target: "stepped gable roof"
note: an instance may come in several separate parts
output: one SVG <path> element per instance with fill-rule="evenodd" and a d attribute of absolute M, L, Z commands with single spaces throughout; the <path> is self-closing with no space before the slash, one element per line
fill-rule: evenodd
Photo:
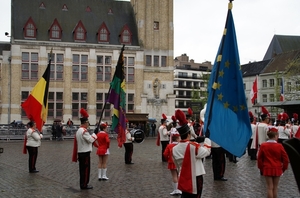
<path fill-rule="evenodd" d="M 267 60 L 270 59 L 279 54 L 291 51 L 300 49 L 300 36 L 284 35 L 274 35 L 271 42 L 263 59 L 263 60 Z"/>
<path fill-rule="evenodd" d="M 243 77 L 255 76 L 260 74 L 268 64 L 270 61 L 271 60 L 266 60 L 264 61 L 254 62 L 242 65 L 241 66 L 241 70 Z"/>
<path fill-rule="evenodd" d="M 292 51 L 280 54 L 276 56 L 271 60 L 267 66 L 263 71 L 262 73 L 272 73 L 277 71 L 280 72 L 285 71 L 287 64 L 288 66 L 289 61 L 294 60 L 298 58 L 300 58 L 300 50 L 294 50 L 296 51 Z"/>
<path fill-rule="evenodd" d="M 93 43 L 98 44 L 97 37 L 97 33 L 101 24 L 104 22 L 110 32 L 110 40 L 109 44 L 119 45 L 119 35 L 121 32 L 124 25 L 127 24 L 132 34 L 131 46 L 138 46 L 138 35 L 136 22 L 133 8 L 130 2 L 126 1 L 102 0 L 26 0 L 12 0 L 13 32 L 14 39 L 19 39 L 24 40 L 23 29 L 26 23 L 31 16 L 37 28 L 37 34 L 36 41 L 49 41 L 49 33 L 48 31 L 56 18 L 62 29 L 62 37 L 60 42 L 74 42 L 73 35 L 74 29 L 79 21 L 81 20 L 87 32 L 86 43 Z M 65 4 L 67 9 L 62 9 Z M 111 8 L 112 12 L 108 13 Z"/>

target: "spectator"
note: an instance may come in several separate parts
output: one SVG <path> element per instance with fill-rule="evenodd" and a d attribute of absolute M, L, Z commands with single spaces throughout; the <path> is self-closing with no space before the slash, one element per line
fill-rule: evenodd
<path fill-rule="evenodd" d="M 151 125 L 151 127 L 152 131 L 151 132 L 153 138 L 156 134 L 156 124 L 153 122 Z"/>

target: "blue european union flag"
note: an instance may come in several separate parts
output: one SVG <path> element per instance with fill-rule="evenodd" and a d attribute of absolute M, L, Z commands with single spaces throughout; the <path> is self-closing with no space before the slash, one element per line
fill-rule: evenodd
<path fill-rule="evenodd" d="M 222 38 L 214 64 L 208 85 L 208 90 L 209 94 L 205 116 L 204 130 L 205 134 L 209 136 L 211 140 L 215 142 L 234 155 L 239 157 L 243 155 L 252 133 L 246 100 L 239 58 L 234 22 L 231 10 L 232 8 L 232 2 L 230 2 L 227 17 L 226 23 Z"/>

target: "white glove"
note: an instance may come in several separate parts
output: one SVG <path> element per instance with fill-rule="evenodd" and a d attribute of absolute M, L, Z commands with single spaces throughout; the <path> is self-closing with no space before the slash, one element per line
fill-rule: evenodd
<path fill-rule="evenodd" d="M 41 140 L 43 137 L 43 135 L 41 133 L 40 136 Z"/>
<path fill-rule="evenodd" d="M 134 137 L 131 137 L 131 141 L 134 141 Z"/>
<path fill-rule="evenodd" d="M 91 136 L 96 140 L 97 138 L 97 136 L 94 132 Z"/>

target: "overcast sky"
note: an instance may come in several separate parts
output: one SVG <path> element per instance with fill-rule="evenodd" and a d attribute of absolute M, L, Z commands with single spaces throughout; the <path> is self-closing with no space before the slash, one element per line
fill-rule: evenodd
<path fill-rule="evenodd" d="M 281 35 L 300 35 L 300 0 L 235 0 L 233 3 L 233 14 L 235 25 L 238 45 L 241 65 L 249 62 L 262 60 L 272 39 L 274 34 Z M 188 55 L 190 59 L 194 59 L 198 63 L 210 60 L 213 64 L 221 39 L 227 14 L 229 0 L 174 0 L 174 57 L 179 56 L 184 53 Z M 4 35 L 5 32 L 10 32 L 10 0 L 1 0 L 0 13 L 1 26 L 0 27 L 0 41 L 9 41 L 9 38 Z"/>

